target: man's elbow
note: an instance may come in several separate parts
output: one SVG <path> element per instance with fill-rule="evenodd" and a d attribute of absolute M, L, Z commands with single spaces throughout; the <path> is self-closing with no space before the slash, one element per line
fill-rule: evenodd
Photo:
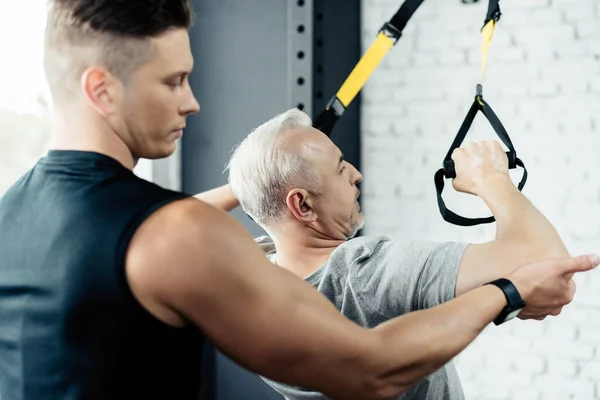
<path fill-rule="evenodd" d="M 386 400 L 395 398 L 403 394 L 412 386 L 418 382 L 419 374 L 417 370 L 417 366 L 408 364 L 399 365 L 396 357 L 390 357 L 389 350 L 390 347 L 385 342 L 386 335 L 382 335 L 380 331 L 371 338 L 375 338 L 377 345 L 369 347 L 369 351 L 365 352 L 357 364 L 354 372 L 358 379 L 354 379 L 357 385 L 351 398 L 356 398 L 372 400 Z"/>
<path fill-rule="evenodd" d="M 526 262 L 532 262 L 549 259 L 562 258 L 571 257 L 568 251 L 562 242 L 556 243 L 541 242 L 539 243 L 526 243 L 522 245 L 523 250 L 522 251 L 527 259 Z"/>
<path fill-rule="evenodd" d="M 515 234 L 508 237 L 503 238 L 503 241 L 507 241 L 518 251 L 532 261 L 543 259 L 571 257 L 562 239 L 557 231 L 554 227 L 550 226 L 544 230 L 536 229 L 523 229 L 519 234 Z"/>

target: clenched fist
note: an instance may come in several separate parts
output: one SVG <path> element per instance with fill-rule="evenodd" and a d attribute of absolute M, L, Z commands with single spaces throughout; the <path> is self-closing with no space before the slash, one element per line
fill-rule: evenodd
<path fill-rule="evenodd" d="M 455 149 L 451 156 L 455 164 L 456 177 L 453 181 L 453 186 L 456 191 L 477 195 L 479 190 L 485 182 L 498 178 L 510 180 L 507 155 L 498 141 L 482 141 L 480 142 L 469 142 L 463 147 Z"/>

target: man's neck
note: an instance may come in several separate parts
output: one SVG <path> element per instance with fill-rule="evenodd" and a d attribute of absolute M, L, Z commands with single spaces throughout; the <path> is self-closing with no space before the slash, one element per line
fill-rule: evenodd
<path fill-rule="evenodd" d="M 79 117 L 64 117 L 57 113 L 54 121 L 52 139 L 49 149 L 56 150 L 67 150 L 86 151 L 99 153 L 115 159 L 125 167 L 131 170 L 135 167 L 137 161 L 124 141 L 102 121 L 95 121 L 91 118 L 87 119 Z"/>
<path fill-rule="evenodd" d="M 275 234 L 272 235 L 276 250 L 276 264 L 281 267 L 304 279 L 322 267 L 327 261 L 335 249 L 345 241 L 328 238 L 309 236 L 304 236 L 297 233 Z"/>

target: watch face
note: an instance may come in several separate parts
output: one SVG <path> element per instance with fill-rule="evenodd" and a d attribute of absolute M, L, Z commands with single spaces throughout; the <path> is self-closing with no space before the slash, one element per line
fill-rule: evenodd
<path fill-rule="evenodd" d="M 509 313 L 505 319 L 505 321 L 511 320 L 512 319 L 518 316 L 519 314 L 522 310 L 522 308 L 520 308 L 515 310 L 514 310 Z"/>

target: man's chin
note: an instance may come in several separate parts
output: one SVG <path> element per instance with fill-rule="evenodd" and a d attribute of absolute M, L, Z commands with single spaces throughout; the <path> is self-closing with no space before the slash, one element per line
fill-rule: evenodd
<path fill-rule="evenodd" d="M 346 240 L 348 240 L 352 239 L 357 235 L 358 231 L 357 229 L 356 231 L 352 232 L 348 235 L 346 236 Z"/>
<path fill-rule="evenodd" d="M 154 149 L 152 150 L 154 151 L 149 152 L 145 155 L 141 156 L 141 158 L 145 158 L 151 160 L 156 160 L 163 159 L 169 157 L 175 152 L 176 148 L 175 144 L 173 143 L 172 145 L 168 146 L 164 146 L 160 148 Z"/>
<path fill-rule="evenodd" d="M 347 240 L 354 238 L 358 233 L 364 226 L 364 219 L 361 214 L 360 218 L 360 222 L 354 226 L 351 232 L 346 236 Z"/>

